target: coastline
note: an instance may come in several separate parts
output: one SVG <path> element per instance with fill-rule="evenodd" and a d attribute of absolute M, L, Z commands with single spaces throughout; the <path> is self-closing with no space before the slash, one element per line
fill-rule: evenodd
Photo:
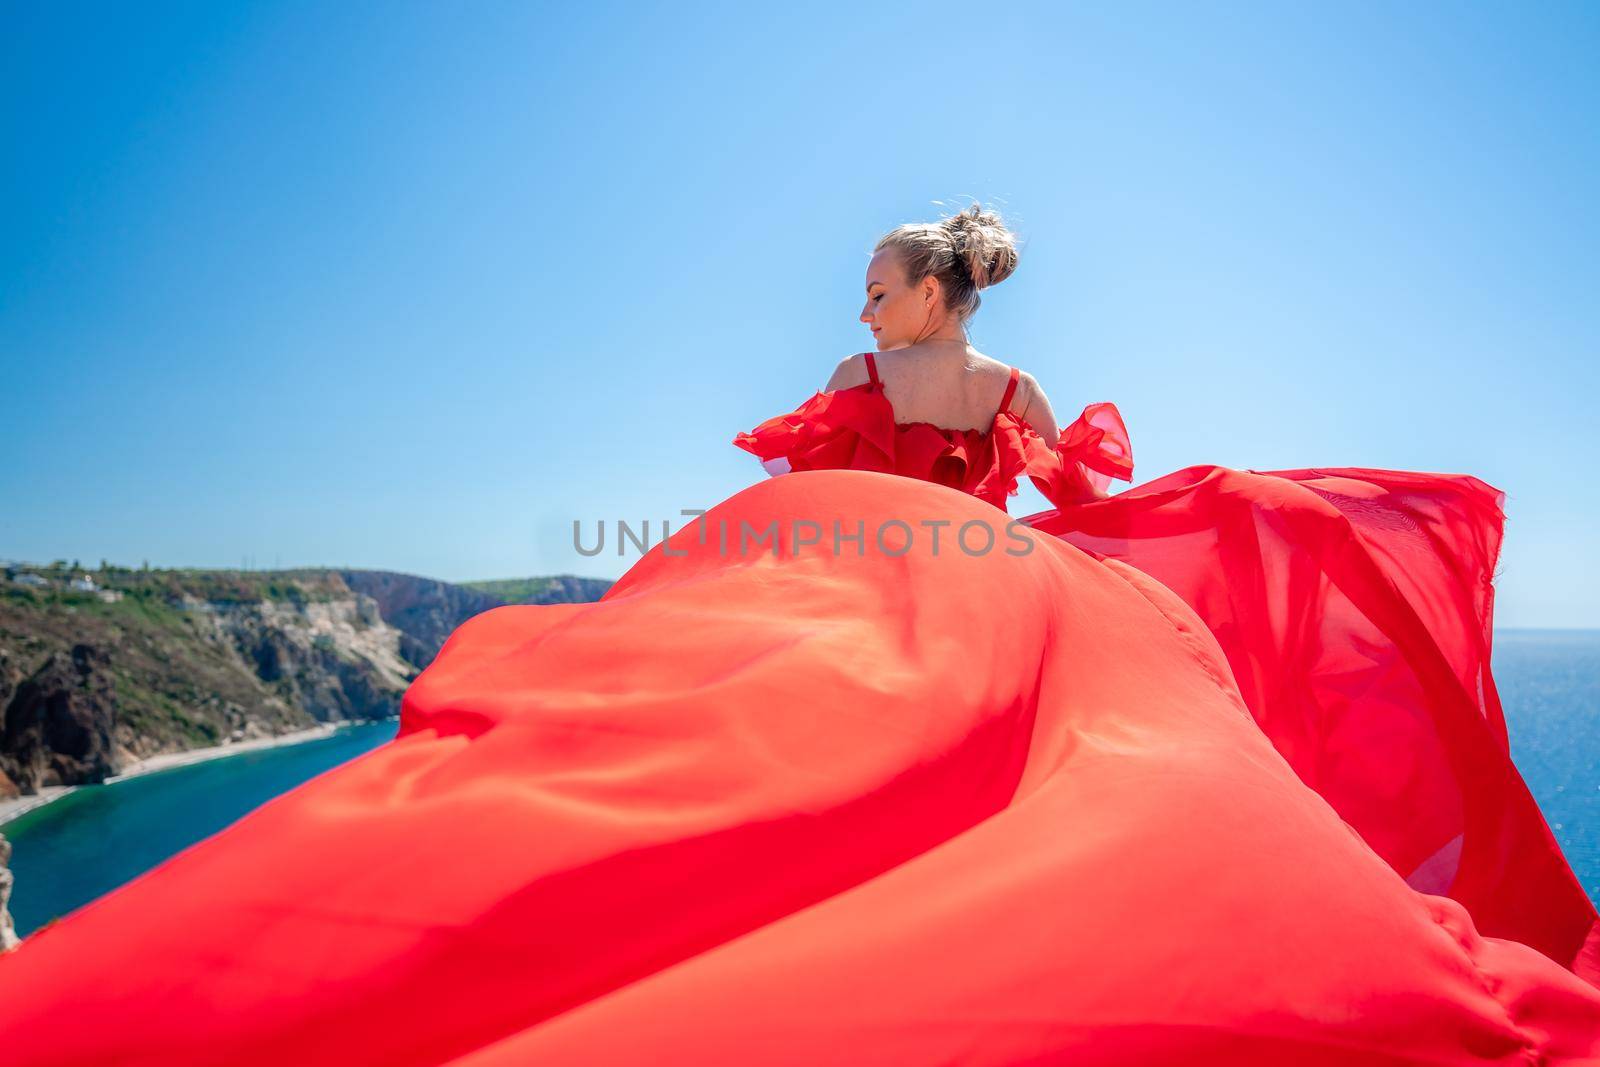
<path fill-rule="evenodd" d="M 107 777 L 103 783 L 43 787 L 38 793 L 0 800 L 0 831 L 10 822 L 27 812 L 47 804 L 80 788 L 92 788 L 95 784 L 108 784 L 168 769 L 254 751 L 330 737 L 342 727 L 388 720 L 336 720 L 284 734 L 174 752 L 157 754 L 135 763 L 117 775 Z"/>

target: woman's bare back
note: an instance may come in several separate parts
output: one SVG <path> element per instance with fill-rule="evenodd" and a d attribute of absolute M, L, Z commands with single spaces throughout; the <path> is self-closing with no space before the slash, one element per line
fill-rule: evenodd
<path fill-rule="evenodd" d="M 877 371 L 898 423 L 927 423 L 953 430 L 973 429 L 986 432 L 990 429 L 1009 381 L 1010 366 L 967 346 L 938 341 L 875 353 Z M 1055 446 L 1059 431 L 1047 399 L 1033 377 L 1023 370 L 1009 410 L 1027 421 L 1050 448 Z M 870 379 L 863 354 L 855 354 L 841 361 L 825 389 L 829 391 L 861 385 Z"/>

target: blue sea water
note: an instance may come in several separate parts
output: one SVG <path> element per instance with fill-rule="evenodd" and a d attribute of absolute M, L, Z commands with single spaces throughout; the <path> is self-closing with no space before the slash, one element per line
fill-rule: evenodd
<path fill-rule="evenodd" d="M 81 787 L 0 827 L 14 848 L 10 865 L 16 879 L 10 907 L 18 935 L 24 937 L 48 921 L 91 901 L 234 822 L 267 801 L 394 738 L 399 728 L 397 720 L 343 727 L 325 738 L 272 748 L 259 749 L 101 785 Z"/>
<path fill-rule="evenodd" d="M 395 737 L 399 725 L 392 721 L 343 729 L 329 738 L 241 754 L 99 786 L 84 787 L 0 827 L 15 848 L 11 865 L 17 879 L 11 909 L 20 936 L 98 897 L 194 843 L 221 830 L 266 801 Z M 1513 758 L 1592 901 L 1600 898 L 1600 630 L 1501 630 L 1495 634 L 1493 668 L 1506 714 Z"/>
<path fill-rule="evenodd" d="M 1504 708 L 1512 757 L 1591 901 L 1600 901 L 1600 630 L 1527 630 L 1498 630 L 1494 637 L 1492 668 Z"/>

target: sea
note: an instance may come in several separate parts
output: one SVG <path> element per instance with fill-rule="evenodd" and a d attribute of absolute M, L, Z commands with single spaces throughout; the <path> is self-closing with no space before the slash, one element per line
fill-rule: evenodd
<path fill-rule="evenodd" d="M 197 842 L 221 830 L 269 800 L 388 741 L 398 734 L 398 719 L 339 728 L 327 737 L 269 748 L 262 748 L 140 775 L 107 784 L 80 787 L 1 826 L 0 831 L 11 843 L 14 885 L 10 908 L 17 935 L 25 937 L 43 924 L 101 896 Z"/>
<path fill-rule="evenodd" d="M 248 752 L 79 789 L 0 826 L 12 844 L 15 884 L 10 909 L 21 937 L 113 889 L 191 845 L 223 829 L 267 801 L 394 738 L 399 723 L 392 721 L 344 727 L 327 738 Z M 1600 630 L 1518 630 L 1495 632 L 1492 665 L 1506 715 L 1512 757 L 1591 900 L 1600 900 Z"/>

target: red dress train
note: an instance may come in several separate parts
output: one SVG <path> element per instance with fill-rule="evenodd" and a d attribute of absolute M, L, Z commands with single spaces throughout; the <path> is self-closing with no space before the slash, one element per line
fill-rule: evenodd
<path fill-rule="evenodd" d="M 464 623 L 406 695 L 397 739 L 276 799 L 0 956 L 0 1044 L 7 1064 L 861 1064 L 1563 1064 L 1600 1059 L 1600 990 L 1583 978 L 1594 917 L 1509 762 L 1488 668 L 1489 578 L 1499 540 L 1499 494 L 1474 479 L 1377 471 L 1241 472 L 1196 467 L 1107 498 L 1110 477 L 1131 477 L 1131 450 L 1113 406 L 1091 405 L 1053 451 L 1009 411 L 986 434 L 898 424 L 872 381 L 761 425 L 737 443 L 794 471 L 738 492 L 640 559 L 596 604 L 496 608 Z M 1060 508 L 1015 522 L 1000 509 L 1024 474 Z"/>

